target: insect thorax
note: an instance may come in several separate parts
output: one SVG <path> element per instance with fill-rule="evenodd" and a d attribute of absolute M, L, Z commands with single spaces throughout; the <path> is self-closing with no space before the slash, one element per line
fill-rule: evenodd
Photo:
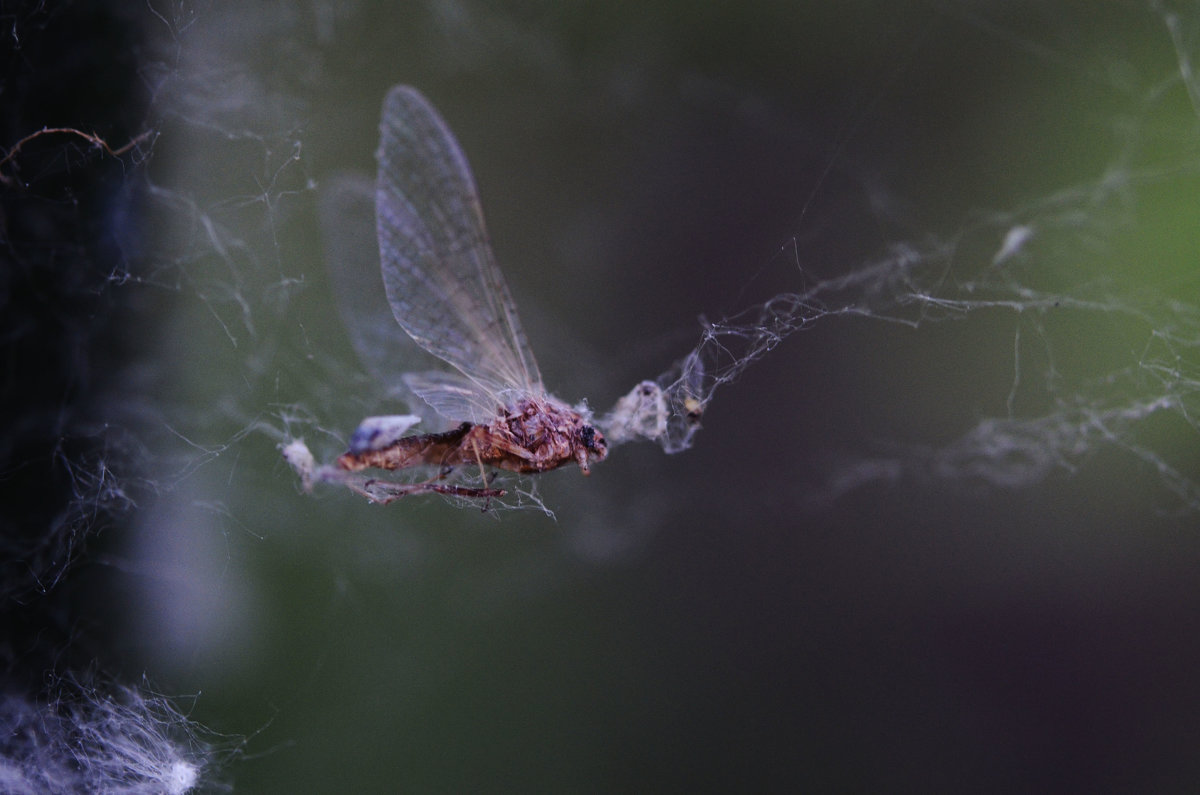
<path fill-rule="evenodd" d="M 498 436 L 506 437 L 510 444 L 491 445 L 496 457 L 494 465 L 519 471 L 544 471 L 556 468 L 572 461 L 580 461 L 585 468 L 589 458 L 598 461 L 605 457 L 607 450 L 603 437 L 589 424 L 581 413 L 556 401 L 530 397 L 521 400 L 510 409 L 504 410 L 487 430 Z"/>

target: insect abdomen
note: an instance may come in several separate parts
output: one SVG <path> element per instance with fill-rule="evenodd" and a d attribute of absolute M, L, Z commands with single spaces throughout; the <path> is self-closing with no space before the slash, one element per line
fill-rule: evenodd
<path fill-rule="evenodd" d="M 359 453 L 347 452 L 337 459 L 337 466 L 343 470 L 358 471 L 367 468 L 395 470 L 424 465 L 436 465 L 457 464 L 456 455 L 463 439 L 472 428 L 472 424 L 465 422 L 456 429 L 442 433 L 415 435 L 400 438 L 390 445 L 380 450 L 369 450 Z"/>

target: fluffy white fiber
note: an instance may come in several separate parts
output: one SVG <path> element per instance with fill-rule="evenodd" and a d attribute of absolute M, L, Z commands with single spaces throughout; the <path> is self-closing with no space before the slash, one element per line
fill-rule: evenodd
<path fill-rule="evenodd" d="M 195 790 L 206 763 L 185 719 L 164 698 L 123 687 L 106 694 L 93 689 L 72 688 L 69 695 L 61 694 L 55 701 L 33 702 L 20 693 L 0 696 L 0 792 L 16 795 L 43 795 L 90 792 L 181 795 Z"/>

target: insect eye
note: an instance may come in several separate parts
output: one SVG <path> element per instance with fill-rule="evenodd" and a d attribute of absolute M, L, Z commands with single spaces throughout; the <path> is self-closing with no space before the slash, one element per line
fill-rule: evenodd
<path fill-rule="evenodd" d="M 580 442 L 585 448 L 599 456 L 603 456 L 606 452 L 607 444 L 604 438 L 593 426 L 587 425 L 583 425 L 580 429 L 579 434 Z"/>

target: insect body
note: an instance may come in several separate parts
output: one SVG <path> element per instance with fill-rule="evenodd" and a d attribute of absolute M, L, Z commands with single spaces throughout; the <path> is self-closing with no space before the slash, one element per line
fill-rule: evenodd
<path fill-rule="evenodd" d="M 395 437 L 386 418 L 368 418 L 351 440 L 350 449 L 336 461 L 340 470 L 437 468 L 432 480 L 416 483 L 369 482 L 355 489 L 380 502 L 423 491 L 474 497 L 500 496 L 505 492 L 487 487 L 475 488 L 441 482 L 454 468 L 462 466 L 492 467 L 520 473 L 541 473 L 575 461 L 587 475 L 590 462 L 606 458 L 607 442 L 585 411 L 573 408 L 546 393 L 506 284 L 491 252 L 475 185 L 464 155 L 445 123 L 418 90 L 399 85 L 388 92 L 383 108 L 375 194 L 376 226 L 384 288 L 395 320 L 419 346 L 456 369 L 405 375 L 408 389 L 445 419 L 461 423 L 451 431 Z"/>
<path fill-rule="evenodd" d="M 515 412 L 504 411 L 490 424 L 477 426 L 465 421 L 456 429 L 447 432 L 405 436 L 380 449 L 351 450 L 339 457 L 337 464 L 342 469 L 356 471 L 369 467 L 393 470 L 431 464 L 446 467 L 473 464 L 495 467 L 520 473 L 536 473 L 551 470 L 573 461 L 577 462 L 586 475 L 589 471 L 589 457 L 602 461 L 608 451 L 605 440 L 598 430 L 586 423 L 579 412 L 551 401 L 529 398 L 519 402 Z"/>

